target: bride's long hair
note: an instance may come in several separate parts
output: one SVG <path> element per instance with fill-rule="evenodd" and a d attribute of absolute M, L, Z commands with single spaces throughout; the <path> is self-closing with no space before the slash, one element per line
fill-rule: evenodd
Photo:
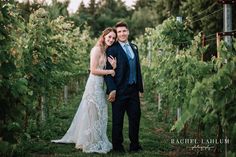
<path fill-rule="evenodd" d="M 96 45 L 97 46 L 101 47 L 105 52 L 106 47 L 107 49 L 105 42 L 105 36 L 111 32 L 114 32 L 116 35 L 117 37 L 117 34 L 116 29 L 111 27 L 107 27 L 102 33 L 100 37 L 99 37 L 97 42 Z"/>

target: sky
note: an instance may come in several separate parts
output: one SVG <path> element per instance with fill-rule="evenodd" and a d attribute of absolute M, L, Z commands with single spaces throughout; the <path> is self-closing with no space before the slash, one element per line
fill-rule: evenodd
<path fill-rule="evenodd" d="M 69 5 L 67 9 L 68 9 L 69 13 L 73 13 L 76 12 L 81 2 L 82 1 L 83 1 L 86 6 L 90 1 L 90 0 L 70 0 L 70 1 Z M 121 0 L 124 1 L 126 5 L 130 7 L 131 6 L 137 1 L 135 0 Z M 42 3 L 43 2 L 48 3 L 46 4 L 51 4 L 52 2 L 52 0 L 37 0 L 37 1 Z M 28 1 L 32 2 L 35 0 L 17 0 L 15 1 L 23 2 Z M 62 2 L 66 0 L 56 0 Z"/>

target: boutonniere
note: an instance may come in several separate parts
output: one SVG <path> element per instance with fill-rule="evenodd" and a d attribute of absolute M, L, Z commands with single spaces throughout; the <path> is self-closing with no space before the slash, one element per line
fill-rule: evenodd
<path fill-rule="evenodd" d="M 136 45 L 132 45 L 132 48 L 136 50 L 138 49 Z"/>

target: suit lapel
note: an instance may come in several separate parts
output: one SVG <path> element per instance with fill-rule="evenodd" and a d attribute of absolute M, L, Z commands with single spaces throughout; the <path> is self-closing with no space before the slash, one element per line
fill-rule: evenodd
<path fill-rule="evenodd" d="M 138 55 L 137 48 L 133 46 L 133 44 L 129 42 L 130 45 L 133 51 L 135 59 L 137 64 L 139 64 Z"/>
<path fill-rule="evenodd" d="M 129 42 L 130 47 L 131 47 L 136 58 L 137 58 L 137 50 L 133 45 L 133 44 Z"/>
<path fill-rule="evenodd" d="M 127 55 L 126 54 L 126 53 L 122 47 L 119 42 L 117 42 L 119 51 L 120 51 L 122 55 L 125 59 L 127 63 L 129 62 L 128 59 Z M 133 51 L 136 62 L 139 63 L 138 61 L 138 57 L 137 54 L 138 56 L 137 50 L 133 45 L 133 44 L 129 42 L 129 44 L 131 47 Z"/>
<path fill-rule="evenodd" d="M 119 42 L 117 42 L 119 50 L 121 53 L 123 57 L 124 59 L 125 57 L 127 64 L 128 62 L 128 58 L 126 54 L 126 53 L 122 47 Z"/>

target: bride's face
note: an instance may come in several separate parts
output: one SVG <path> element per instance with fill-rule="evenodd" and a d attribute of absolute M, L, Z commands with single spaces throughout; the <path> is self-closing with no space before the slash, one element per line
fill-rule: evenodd
<path fill-rule="evenodd" d="M 105 43 L 107 46 L 111 46 L 114 42 L 116 39 L 116 35 L 113 31 L 104 36 L 105 42 Z"/>

